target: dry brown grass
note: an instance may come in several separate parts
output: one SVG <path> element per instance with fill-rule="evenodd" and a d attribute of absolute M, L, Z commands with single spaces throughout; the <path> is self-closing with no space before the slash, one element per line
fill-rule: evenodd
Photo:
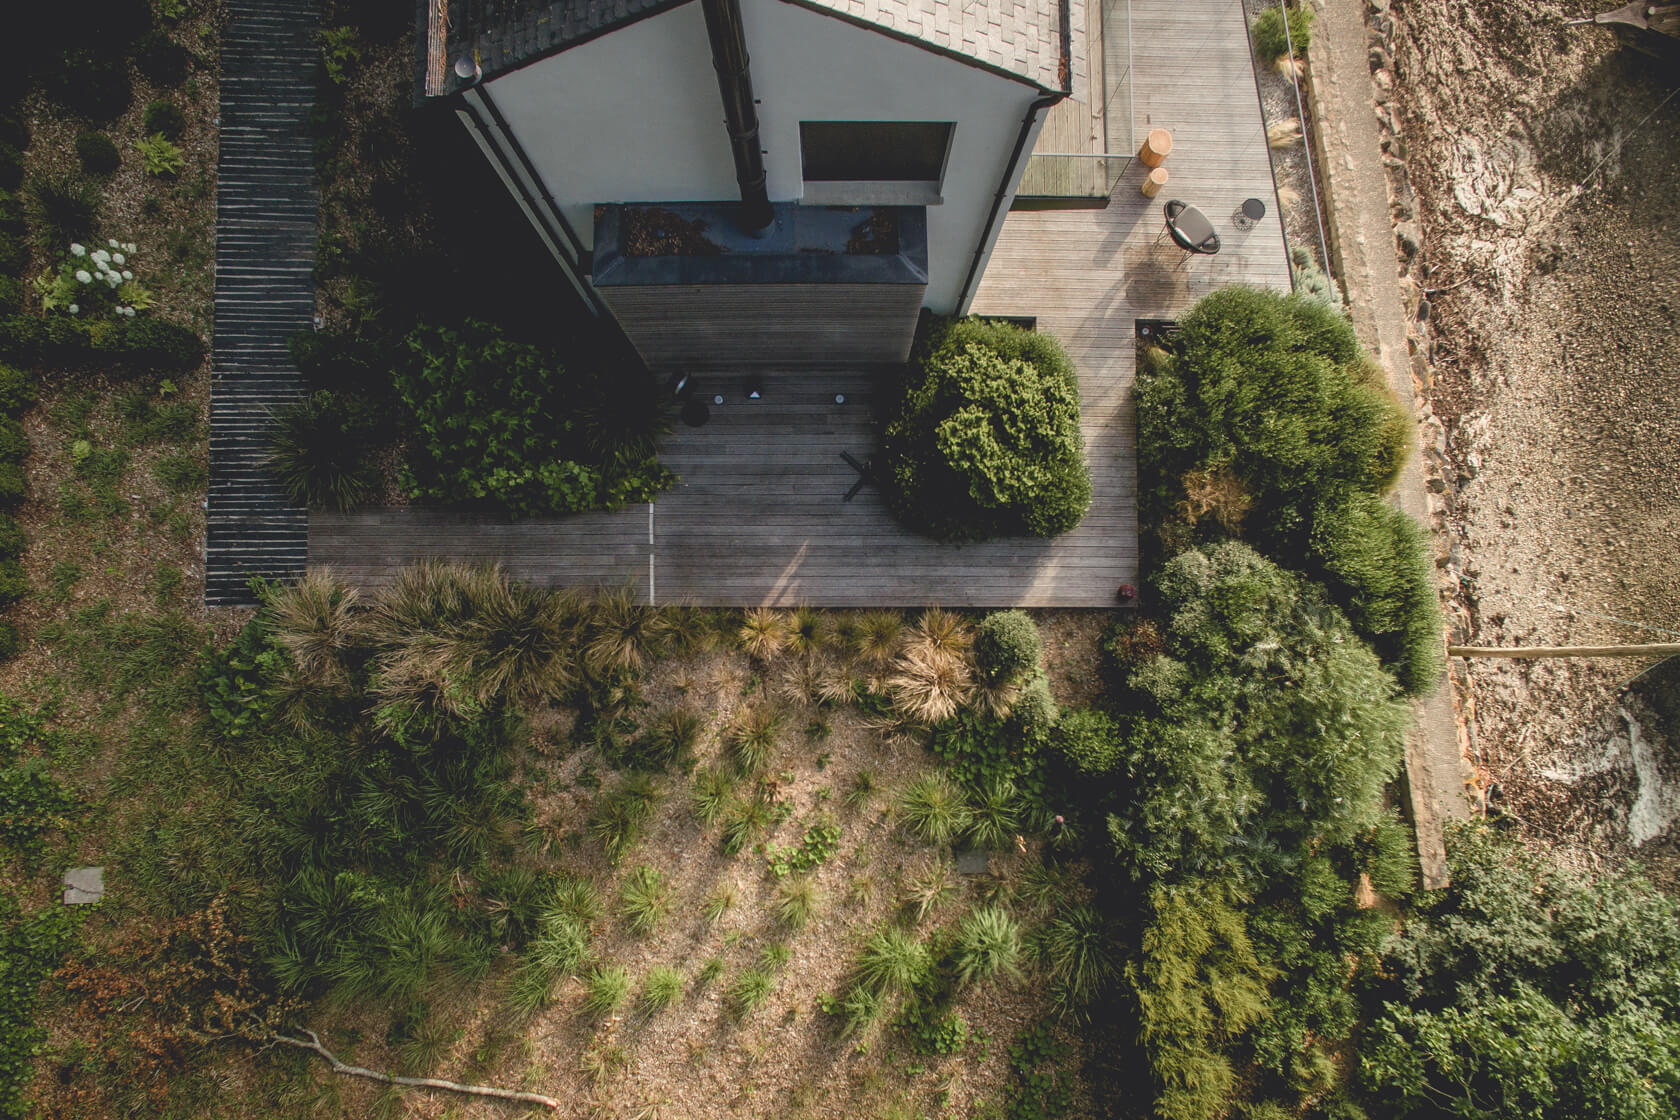
<path fill-rule="evenodd" d="M 958 655 L 932 645 L 912 645 L 895 663 L 894 670 L 886 682 L 898 711 L 907 718 L 923 725 L 931 726 L 952 719 L 973 693 L 974 674 L 968 662 Z"/>
<path fill-rule="evenodd" d="M 737 634 L 737 638 L 742 649 L 754 660 L 761 663 L 769 663 L 787 647 L 790 637 L 788 621 L 782 612 L 771 608 L 760 607 L 747 610 Z"/>

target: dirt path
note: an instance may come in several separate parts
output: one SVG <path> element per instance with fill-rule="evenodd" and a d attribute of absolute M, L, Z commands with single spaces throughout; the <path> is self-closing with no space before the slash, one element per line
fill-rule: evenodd
<path fill-rule="evenodd" d="M 1491 645 L 1666 639 L 1617 619 L 1680 632 L 1680 147 L 1680 74 L 1620 46 L 1607 30 L 1563 27 L 1563 20 L 1607 6 L 1599 0 L 1371 0 L 1373 81 L 1400 131 L 1390 153 L 1403 161 L 1415 198 L 1402 189 L 1395 208 L 1402 266 L 1410 258 L 1409 306 L 1431 334 L 1425 399 L 1441 430 L 1435 447 L 1425 447 L 1450 535 L 1460 611 L 1452 636 Z M 1671 873 L 1677 865 L 1670 826 L 1680 808 L 1662 775 L 1671 765 L 1617 696 L 1639 663 L 1515 663 L 1480 661 L 1461 678 L 1474 758 L 1497 806 L 1521 820 L 1529 833 L 1578 850 L 1586 860 L 1617 859 L 1635 848 Z"/>

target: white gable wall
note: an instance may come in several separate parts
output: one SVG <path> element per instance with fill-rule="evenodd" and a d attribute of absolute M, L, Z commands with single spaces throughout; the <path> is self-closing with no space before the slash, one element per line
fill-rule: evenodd
<path fill-rule="evenodd" d="M 1025 84 L 781 0 L 741 0 L 772 201 L 799 200 L 803 190 L 798 124 L 803 120 L 955 121 L 941 204 L 927 208 L 930 278 L 926 304 L 939 312 L 953 311 L 1023 116 L 1037 92 Z M 690 2 L 489 82 L 487 88 L 554 198 L 587 244 L 593 236 L 592 205 L 607 202 L 728 200 L 739 197 L 701 6 Z"/>

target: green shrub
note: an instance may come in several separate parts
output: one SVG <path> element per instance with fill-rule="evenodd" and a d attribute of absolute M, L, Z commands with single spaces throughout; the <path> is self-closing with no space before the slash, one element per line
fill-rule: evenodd
<path fill-rule="evenodd" d="M 146 135 L 161 134 L 171 141 L 179 140 L 185 129 L 185 120 L 181 111 L 171 100 L 153 100 L 144 109 L 142 130 Z"/>
<path fill-rule="evenodd" d="M 1360 635 L 1369 640 L 1408 694 L 1431 692 L 1443 670 L 1442 620 L 1426 534 L 1408 515 L 1371 494 L 1362 494 L 1316 508 L 1310 538 L 1311 573 L 1322 581 Z"/>
<path fill-rule="evenodd" d="M 115 325 L 117 329 L 106 336 L 102 346 L 103 352 L 134 368 L 181 372 L 193 369 L 202 361 L 205 353 L 204 343 L 197 333 L 183 326 L 166 320 L 148 316 L 139 316 Z"/>
<path fill-rule="evenodd" d="M 1035 623 L 1025 612 L 1018 609 L 989 613 L 977 629 L 974 646 L 975 661 L 986 680 L 996 683 L 1020 680 L 1038 669 L 1042 655 L 1042 641 Z"/>
<path fill-rule="evenodd" d="M 24 177 L 24 164 L 22 155 L 17 148 L 8 143 L 0 142 L 0 190 L 12 191 L 17 189 Z"/>
<path fill-rule="evenodd" d="M 106 176 L 115 172 L 121 164 L 121 158 L 115 143 L 104 133 L 85 129 L 75 137 L 75 149 L 83 170 L 90 175 Z"/>
<path fill-rule="evenodd" d="M 1297 2 L 1288 9 L 1286 34 L 1285 16 L 1282 7 L 1268 7 L 1256 18 L 1252 27 L 1252 34 L 1255 52 L 1262 62 L 1270 64 L 1290 53 L 1291 44 L 1295 57 L 1304 58 L 1310 43 L 1313 10 Z"/>
<path fill-rule="evenodd" d="M 1060 716 L 1059 709 L 1050 689 L 1048 679 L 1041 674 L 1029 681 L 1011 708 L 1009 716 L 1009 726 L 1029 742 L 1041 742 L 1047 739 Z"/>
<path fill-rule="evenodd" d="M 22 426 L 16 419 L 0 418 L 0 460 L 18 461 L 28 453 L 29 443 Z"/>
<path fill-rule="evenodd" d="M 1340 292 L 1331 278 L 1318 264 L 1311 250 L 1305 246 L 1297 245 L 1290 250 L 1291 278 L 1294 292 L 1304 300 L 1325 305 L 1340 306 L 1341 302 Z"/>
<path fill-rule="evenodd" d="M 410 414 L 413 432 L 403 484 L 413 498 L 495 505 L 517 516 L 619 508 L 627 501 L 646 501 L 669 484 L 673 477 L 653 459 L 649 435 L 616 422 L 630 410 L 621 402 L 637 395 L 637 377 L 621 370 L 617 386 L 603 373 L 570 374 L 536 348 L 510 339 L 492 325 L 472 320 L 457 329 L 419 327 L 406 338 L 410 360 L 400 364 L 395 376 L 397 394 Z"/>
<path fill-rule="evenodd" d="M 29 587 L 27 576 L 20 562 L 16 559 L 0 560 L 0 606 L 16 602 L 28 593 Z"/>
<path fill-rule="evenodd" d="M 132 102 L 132 88 L 125 59 L 115 52 L 91 48 L 78 48 L 66 53 L 59 64 L 47 68 L 43 74 L 43 86 L 50 97 L 73 112 L 94 121 L 110 121 L 120 116 Z"/>
<path fill-rule="evenodd" d="M 1084 774 L 1103 775 L 1115 769 L 1124 758 L 1121 729 L 1112 718 L 1102 712 L 1090 709 L 1080 709 L 1064 713 L 1056 725 L 1053 741 L 1074 768 Z"/>
<path fill-rule="evenodd" d="M 319 390 L 296 403 L 276 410 L 267 467 L 293 502 L 313 508 L 346 511 L 376 494 L 380 476 L 368 458 L 371 424 L 363 412 L 337 394 Z"/>
<path fill-rule="evenodd" d="M 23 281 L 13 276 L 0 274 L 0 316 L 8 316 L 17 312 L 23 307 L 26 297 L 26 291 Z M 0 233 L 0 238 L 5 238 L 6 234 Z"/>
<path fill-rule="evenodd" d="M 35 1073 L 33 1054 L 46 1037 L 46 1031 L 35 1024 L 35 1012 L 46 981 L 75 943 L 75 932 L 85 910 L 52 904 L 35 913 L 25 913 L 9 891 L 0 893 L 0 985 L 0 1117 L 24 1117 L 35 1113 L 24 1092 Z"/>
<path fill-rule="evenodd" d="M 1059 1014 L 1083 1021 L 1121 974 L 1120 953 L 1106 924 L 1099 913 L 1088 904 L 1074 903 L 1060 908 L 1038 934 L 1038 949 L 1049 968 L 1051 1002 Z"/>
<path fill-rule="evenodd" d="M 1091 489 L 1079 424 L 1079 392 L 1076 374 L 1062 347 L 1047 335 L 978 319 L 934 324 L 921 344 L 897 399 L 887 402 L 882 440 L 883 484 L 890 509 L 908 528 L 945 540 L 974 540 L 1011 535 L 1055 536 L 1078 525 L 1090 503 Z"/>
<path fill-rule="evenodd" d="M 22 555 L 28 546 L 28 540 L 20 525 L 12 515 L 0 513 L 0 559 L 14 559 Z"/>
<path fill-rule="evenodd" d="M 143 34 L 135 45 L 134 57 L 137 68 L 154 86 L 169 87 L 179 85 L 185 78 L 191 63 L 191 56 L 187 50 L 173 40 L 167 32 L 161 29 L 154 29 Z"/>

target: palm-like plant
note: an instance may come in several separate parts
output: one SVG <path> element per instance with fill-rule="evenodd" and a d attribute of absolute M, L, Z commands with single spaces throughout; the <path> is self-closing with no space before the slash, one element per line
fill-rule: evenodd
<path fill-rule="evenodd" d="M 781 652 L 788 644 L 789 636 L 787 621 L 780 611 L 769 608 L 759 607 L 748 610 L 745 614 L 737 636 L 743 650 L 753 659 L 760 662 L 768 662 Z"/>
<path fill-rule="evenodd" d="M 808 657 L 820 651 L 826 643 L 829 628 L 826 617 L 822 611 L 802 603 L 794 609 L 788 620 L 788 649 L 795 654 Z"/>
<path fill-rule="evenodd" d="M 924 775 L 910 784 L 899 797 L 899 819 L 913 833 L 927 842 L 943 846 L 955 840 L 969 823 L 969 810 L 961 790 L 943 772 L 935 771 Z"/>
<path fill-rule="evenodd" d="M 268 596 L 266 607 L 279 640 L 290 651 L 297 666 L 306 680 L 320 686 L 334 687 L 347 681 L 346 660 L 359 643 L 354 617 L 358 594 L 335 578 L 328 568 L 309 569 L 302 579 L 279 587 Z"/>
<path fill-rule="evenodd" d="M 1020 979 L 1021 934 L 1019 925 L 1007 911 L 998 906 L 986 906 L 976 910 L 959 923 L 952 958 L 953 973 L 959 984 L 965 985 L 978 980 L 987 980 L 1001 974 Z"/>
<path fill-rule="evenodd" d="M 932 957 L 927 947 L 919 941 L 912 931 L 889 926 L 875 931 L 866 939 L 854 968 L 854 985 L 881 995 L 891 991 L 907 992 L 928 976 L 932 967 Z"/>
<path fill-rule="evenodd" d="M 724 810 L 721 840 L 721 847 L 725 854 L 733 855 L 738 853 L 769 825 L 772 815 L 770 807 L 763 798 L 757 797 L 733 798 Z"/>

